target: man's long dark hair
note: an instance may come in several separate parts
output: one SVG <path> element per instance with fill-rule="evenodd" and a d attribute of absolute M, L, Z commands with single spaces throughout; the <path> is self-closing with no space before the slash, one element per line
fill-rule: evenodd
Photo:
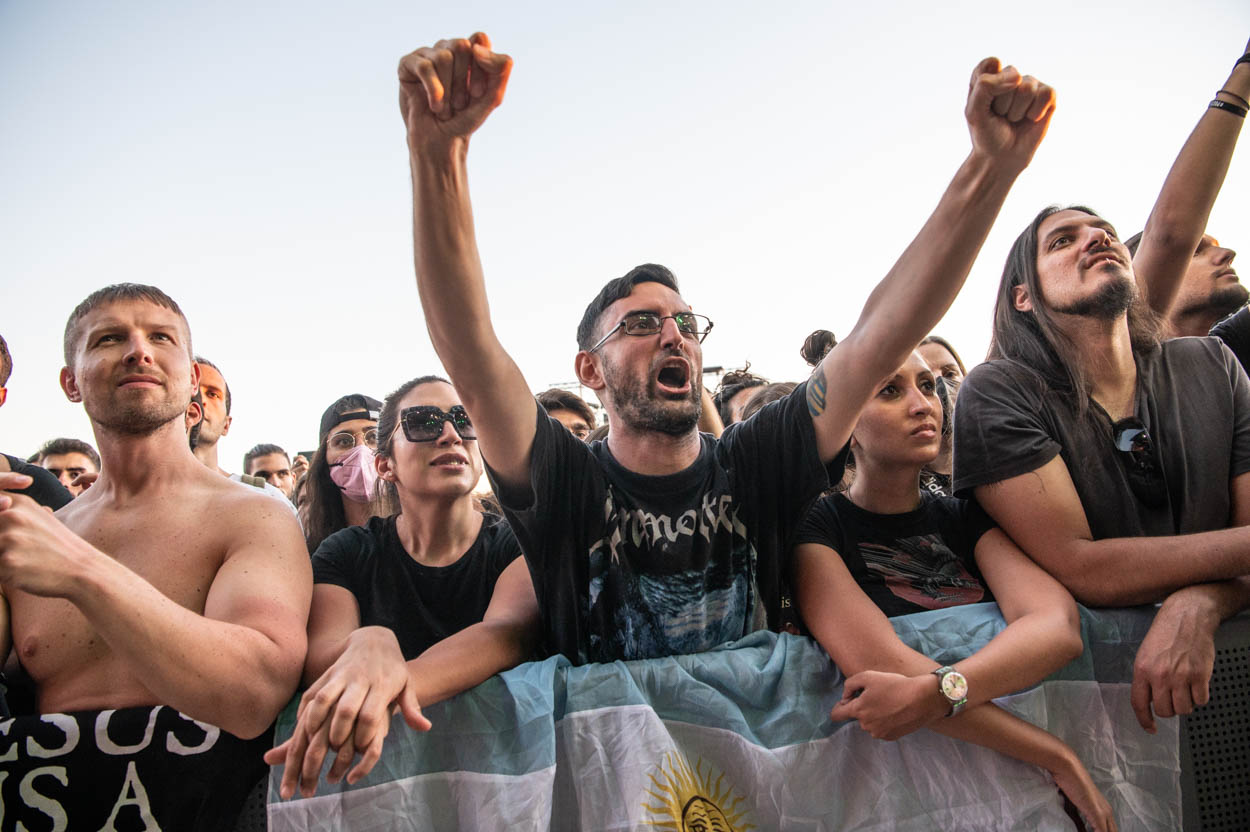
<path fill-rule="evenodd" d="M 1037 373 L 1051 388 L 1072 393 L 1076 412 L 1082 418 L 1087 411 L 1090 385 L 1079 352 L 1070 338 L 1061 331 L 1051 310 L 1043 303 L 1037 268 L 1038 250 L 1038 230 L 1045 219 L 1060 211 L 1073 210 L 1099 217 L 1095 211 L 1080 205 L 1064 207 L 1053 205 L 1042 210 L 1014 242 L 1005 264 L 996 300 L 992 337 L 987 359 L 1012 359 Z M 1128 324 L 1134 352 L 1141 353 L 1156 348 L 1160 341 L 1160 323 L 1139 296 L 1128 309 Z M 1021 311 L 1015 308 L 1014 289 L 1022 284 L 1032 300 L 1032 311 Z"/>

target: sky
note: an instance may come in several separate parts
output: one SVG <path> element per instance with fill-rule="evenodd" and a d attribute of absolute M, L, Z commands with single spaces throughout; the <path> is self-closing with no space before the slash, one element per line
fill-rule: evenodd
<path fill-rule="evenodd" d="M 219 447 L 223 467 L 236 471 L 251 445 L 272 441 L 292 451 L 314 448 L 320 414 L 336 397 L 357 391 L 381 398 L 409 378 L 442 370 L 425 330 L 412 270 L 411 195 L 395 68 L 401 55 L 445 37 L 484 31 L 516 61 L 505 101 L 472 140 L 468 167 L 495 328 L 535 390 L 573 381 L 574 327 L 601 284 L 643 261 L 673 268 L 690 305 L 716 322 L 703 350 L 706 366 L 743 367 L 776 380 L 801 380 L 808 372 L 797 351 L 814 328 L 849 332 L 867 295 L 920 228 L 970 147 L 963 111 L 970 72 L 990 54 L 1056 87 L 1059 103 L 1049 134 L 1011 193 L 962 293 L 937 329 L 974 365 L 987 350 L 994 292 L 1010 242 L 1047 203 L 1087 203 L 1113 222 L 1124 237 L 1141 229 L 1173 158 L 1250 38 L 1250 4 L 1240 0 L 1105 2 L 987 3 L 787 3 L 776 9 L 745 2 L 516 3 L 284 2 L 0 2 L 0 324 L 15 361 L 0 419 L 0 450 L 25 457 L 54 435 L 91 439 L 91 423 L 59 390 L 62 333 L 69 311 L 93 289 L 124 280 L 159 285 L 180 303 L 191 324 L 195 349 L 220 367 L 233 392 L 233 426 Z M 1250 247 L 1250 150 L 1236 155 L 1207 230 L 1232 248 Z"/>

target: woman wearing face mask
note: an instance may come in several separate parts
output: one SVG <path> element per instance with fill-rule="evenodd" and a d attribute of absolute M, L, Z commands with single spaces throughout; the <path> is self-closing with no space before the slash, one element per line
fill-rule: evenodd
<path fill-rule="evenodd" d="M 1082 653 L 1077 609 L 1069 592 L 1025 555 L 975 504 L 920 489 L 920 471 L 940 453 L 942 413 L 934 374 L 915 352 L 864 408 L 850 440 L 856 474 L 847 490 L 819 499 L 798 532 L 794 563 L 797 602 L 804 623 L 846 675 L 842 700 L 831 712 L 835 720 L 855 719 L 876 738 L 895 739 L 923 727 L 1000 751 L 1048 770 L 1062 790 L 1098 830 L 1115 829 L 1109 806 L 1073 750 L 1053 735 L 998 708 L 991 699 L 1031 686 Z M 992 600 L 997 600 L 1007 626 L 978 652 L 946 668 L 901 642 L 887 616 Z"/>
<path fill-rule="evenodd" d="M 304 681 L 309 684 L 292 738 L 266 755 L 271 764 L 286 763 L 280 793 L 291 798 L 297 784 L 305 796 L 312 795 L 325 753 L 337 749 L 327 780 L 357 782 L 376 763 L 395 707 L 415 730 L 431 727 L 419 708 L 459 693 L 528 658 L 538 633 L 538 606 L 519 544 L 506 524 L 476 511 L 472 492 L 483 470 L 473 427 L 454 388 L 442 378 L 425 376 L 406 383 L 387 398 L 377 424 L 376 474 L 399 513 L 370 519 L 362 527 L 345 528 L 325 540 L 313 556 L 314 584 Z M 364 756 L 351 768 L 356 753 Z"/>
<path fill-rule="evenodd" d="M 359 526 L 378 513 L 373 501 L 377 476 L 372 457 L 377 444 L 377 424 L 381 403 L 363 394 L 350 394 L 337 399 L 321 417 L 318 448 L 310 463 L 301 511 L 301 520 L 310 554 L 331 534 L 350 526 Z"/>

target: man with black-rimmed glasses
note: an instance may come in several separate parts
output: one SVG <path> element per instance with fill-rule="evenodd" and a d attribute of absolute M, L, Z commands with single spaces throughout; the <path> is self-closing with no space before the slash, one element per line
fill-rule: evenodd
<path fill-rule="evenodd" d="M 645 264 L 608 283 L 590 304 L 578 328 L 575 367 L 580 383 L 596 392 L 610 417 L 608 441 L 583 445 L 537 407 L 523 376 L 496 337 L 489 317 L 467 186 L 468 139 L 501 101 L 512 63 L 480 34 L 415 51 L 400 62 L 401 106 L 407 129 L 413 185 L 417 283 L 431 339 L 475 424 L 496 494 L 524 550 L 534 581 L 548 645 L 578 663 L 654 657 L 705 650 L 760 628 L 783 626 L 786 614 L 787 547 L 792 530 L 808 505 L 841 471 L 849 436 L 863 405 L 943 315 L 959 289 L 1009 189 L 1038 146 L 1053 110 L 1053 90 L 989 58 L 974 70 L 966 111 L 973 147 L 930 219 L 870 298 L 855 328 L 794 393 L 714 439 L 697 431 L 702 385 L 702 341 L 712 326 L 685 302 L 669 269 Z"/>

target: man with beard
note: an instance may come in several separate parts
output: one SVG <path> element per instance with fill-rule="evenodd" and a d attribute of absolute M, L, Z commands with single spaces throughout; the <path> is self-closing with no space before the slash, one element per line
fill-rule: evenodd
<path fill-rule="evenodd" d="M 412 168 L 417 283 L 431 339 L 474 422 L 495 492 L 530 564 L 548 646 L 578 663 L 652 657 L 706 650 L 762 627 L 781 628 L 789 614 L 786 584 L 789 535 L 812 499 L 841 475 L 847 442 L 861 407 L 950 307 L 1009 189 L 1038 146 L 1053 110 L 1053 90 L 991 58 L 976 66 L 965 110 L 974 147 L 918 237 L 871 296 L 856 327 L 792 395 L 725 431 L 720 440 L 698 433 L 702 385 L 702 343 L 712 323 L 687 305 L 670 270 L 650 263 L 608 282 L 588 306 L 577 330 L 576 373 L 581 384 L 595 391 L 610 416 L 608 440 L 583 445 L 538 408 L 521 373 L 493 333 L 473 227 L 465 163 L 469 138 L 502 100 L 512 59 L 492 51 L 485 34 L 417 50 L 400 62 L 401 99 Z"/>
<path fill-rule="evenodd" d="M 14 491 L 27 479 L 10 473 L 0 476 L 0 588 L 3 592 L 0 644 L 3 654 L 12 646 L 35 685 L 39 714 L 166 705 L 204 723 L 240 738 L 256 738 L 270 726 L 295 689 L 306 650 L 305 628 L 311 595 L 310 567 L 297 523 L 272 500 L 228 481 L 195 459 L 187 443 L 186 411 L 199 381 L 186 320 L 174 301 L 155 287 L 121 284 L 96 291 L 74 310 L 65 328 L 62 387 L 69 400 L 82 403 L 92 423 L 103 466 L 93 487 L 53 515 Z M 266 744 L 262 739 L 247 757 L 255 761 Z"/>
<path fill-rule="evenodd" d="M 954 489 L 959 496 L 974 496 L 1010 537 L 1087 605 L 1119 606 L 1163 602 L 1137 656 L 1131 702 L 1143 727 L 1154 732 L 1154 717 L 1185 713 L 1206 702 L 1214 655 L 1213 636 L 1220 622 L 1250 601 L 1250 528 L 1250 459 L 1250 382 L 1232 354 L 1215 338 L 1185 338 L 1161 341 L 1156 321 L 1139 299 L 1129 255 L 1110 224 L 1087 209 L 1051 207 L 1041 212 L 1015 242 L 1002 277 L 995 312 L 991 360 L 973 369 L 964 381 L 955 413 Z"/>

